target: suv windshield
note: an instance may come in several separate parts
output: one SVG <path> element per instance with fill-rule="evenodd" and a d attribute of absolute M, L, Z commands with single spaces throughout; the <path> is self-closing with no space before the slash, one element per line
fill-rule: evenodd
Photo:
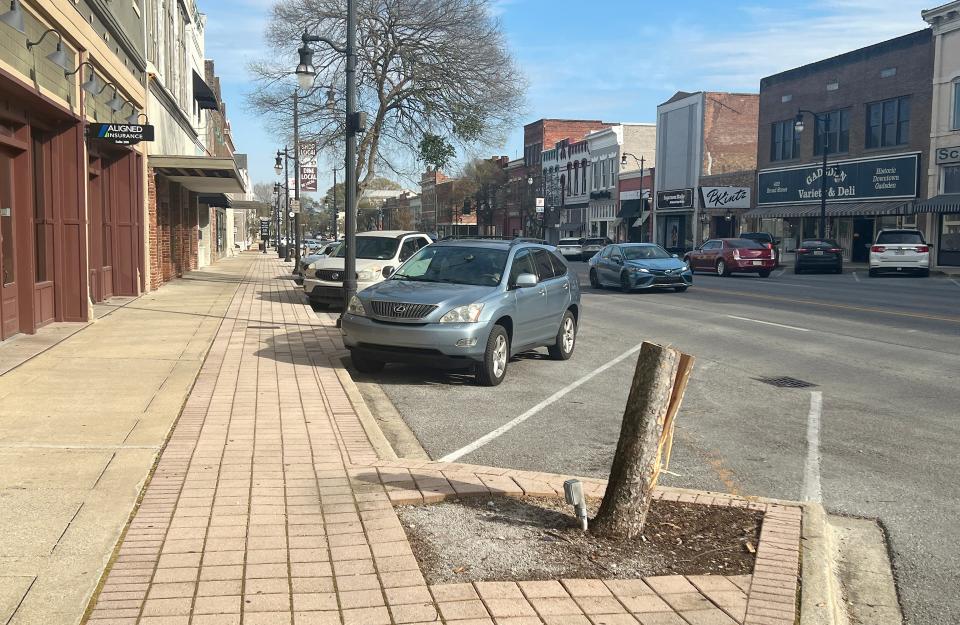
<path fill-rule="evenodd" d="M 395 238 L 372 236 L 356 236 L 356 243 L 357 248 L 356 259 L 382 260 L 391 259 L 396 255 L 400 240 Z M 345 256 L 345 246 L 341 244 L 332 256 L 340 258 Z"/>
<path fill-rule="evenodd" d="M 662 259 L 667 258 L 671 258 L 671 254 L 659 246 L 652 245 L 648 246 L 626 246 L 622 248 L 623 256 L 627 260 Z"/>
<path fill-rule="evenodd" d="M 911 232 L 895 231 L 893 232 L 881 232 L 878 236 L 876 243 L 879 244 L 923 244 L 922 235 L 918 232 Z"/>
<path fill-rule="evenodd" d="M 405 263 L 390 279 L 430 282 L 439 282 L 480 286 L 496 286 L 500 284 L 503 274 L 507 256 L 507 250 L 440 245 L 424 247 Z"/>

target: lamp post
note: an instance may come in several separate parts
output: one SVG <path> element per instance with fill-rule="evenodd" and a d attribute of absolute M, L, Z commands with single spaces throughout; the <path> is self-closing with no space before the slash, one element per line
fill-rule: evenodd
<path fill-rule="evenodd" d="M 826 214 L 827 192 L 827 176 L 828 156 L 830 147 L 829 143 L 828 130 L 829 117 L 825 115 L 819 115 L 811 111 L 804 109 L 800 109 L 796 115 L 794 127 L 797 133 L 802 133 L 804 129 L 803 113 L 807 113 L 815 120 L 815 133 L 817 130 L 816 125 L 823 130 L 823 154 L 821 176 L 820 213 L 819 230 L 819 237 L 823 240 L 826 236 Z"/>
<path fill-rule="evenodd" d="M 532 237 L 534 232 L 536 231 L 535 225 L 536 221 L 536 204 L 532 196 L 534 180 L 532 176 L 528 176 L 526 180 L 527 184 L 527 190 L 526 194 L 530 203 L 530 210 L 528 220 L 528 225 L 529 233 L 526 235 Z"/>
<path fill-rule="evenodd" d="M 280 200 L 281 198 L 282 187 L 279 183 L 275 183 L 274 187 L 275 205 L 275 219 L 276 223 L 275 234 L 275 239 L 277 250 L 279 255 L 281 240 L 280 242 L 281 232 L 281 214 L 282 209 Z"/>
<path fill-rule="evenodd" d="M 345 71 L 346 79 L 345 109 L 346 125 L 345 170 L 345 219 L 344 294 L 343 311 L 356 291 L 356 214 L 357 208 L 356 185 L 357 181 L 356 170 L 357 135 L 364 130 L 366 121 L 364 113 L 357 111 L 356 57 L 357 0 L 347 0 L 346 43 L 342 46 L 326 38 L 304 32 L 301 38 L 303 46 L 297 50 L 301 60 L 296 69 L 298 81 L 302 88 L 307 89 L 313 84 L 316 72 L 312 62 L 313 52 L 309 43 L 322 42 L 346 57 Z"/>
<path fill-rule="evenodd" d="M 635 154 L 624 152 L 621 157 L 621 165 L 624 166 L 627 164 L 627 156 L 633 158 L 640 168 L 640 199 L 641 213 L 643 209 L 643 181 L 645 170 L 645 158 L 642 154 L 639 158 L 634 155 Z M 629 241 L 629 222 L 626 225 L 626 236 Z"/>
<path fill-rule="evenodd" d="M 290 207 L 289 202 L 289 161 L 294 158 L 290 156 L 288 148 L 285 146 L 283 150 L 277 152 L 274 169 L 277 175 L 284 175 L 284 181 L 283 186 L 285 193 L 285 200 L 283 204 L 284 216 L 284 220 L 287 242 L 284 262 L 291 262 L 291 245 L 294 244 L 291 229 L 290 216 L 289 211 Z"/>

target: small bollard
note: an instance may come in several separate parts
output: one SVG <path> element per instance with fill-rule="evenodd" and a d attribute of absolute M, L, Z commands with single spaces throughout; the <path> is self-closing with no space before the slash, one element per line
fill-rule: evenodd
<path fill-rule="evenodd" d="M 576 515 L 583 531 L 588 530 L 588 522 L 586 504 L 583 493 L 582 484 L 579 480 L 572 479 L 564 482 L 564 489 L 565 499 L 567 503 L 574 506 Z"/>

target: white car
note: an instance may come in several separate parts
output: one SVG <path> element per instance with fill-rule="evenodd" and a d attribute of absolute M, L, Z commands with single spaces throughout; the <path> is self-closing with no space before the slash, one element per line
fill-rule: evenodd
<path fill-rule="evenodd" d="M 879 232 L 875 242 L 870 248 L 869 265 L 869 276 L 875 276 L 882 272 L 904 273 L 911 272 L 923 276 L 928 276 L 930 271 L 930 247 L 925 241 L 921 232 L 915 229 L 884 229 Z"/>
<path fill-rule="evenodd" d="M 564 259 L 569 260 L 582 260 L 583 256 L 583 251 L 582 247 L 583 243 L 583 239 L 577 238 L 564 238 L 559 240 L 557 247 Z"/>
<path fill-rule="evenodd" d="M 395 231 L 374 231 L 364 232 L 356 235 L 356 258 L 357 292 L 384 280 L 407 259 L 420 249 L 432 243 L 428 235 L 417 232 Z M 339 306 L 343 304 L 343 282 L 345 246 L 340 246 L 335 253 L 314 263 L 316 269 L 311 273 L 306 273 L 303 286 L 311 304 L 322 306 L 334 305 Z"/>

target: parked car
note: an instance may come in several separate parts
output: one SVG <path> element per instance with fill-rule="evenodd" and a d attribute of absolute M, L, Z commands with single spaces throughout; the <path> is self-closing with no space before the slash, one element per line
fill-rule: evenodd
<path fill-rule="evenodd" d="M 608 245 L 588 261 L 590 282 L 593 288 L 601 288 L 605 286 L 619 286 L 625 293 L 636 289 L 671 288 L 679 292 L 685 291 L 693 282 L 693 275 L 687 264 L 658 245 L 650 243 L 626 243 Z"/>
<path fill-rule="evenodd" d="M 557 248 L 565 259 L 570 260 L 583 260 L 583 247 L 584 239 L 580 238 L 564 238 L 559 240 Z"/>
<path fill-rule="evenodd" d="M 431 239 L 425 234 L 417 232 L 393 230 L 395 231 L 374 231 L 364 232 L 356 235 L 356 267 L 357 291 L 362 290 L 385 279 L 406 260 L 421 248 L 431 244 Z M 343 305 L 343 279 L 345 246 L 340 246 L 331 256 L 315 261 L 313 276 L 305 275 L 304 289 L 311 303 L 320 306 Z"/>
<path fill-rule="evenodd" d="M 581 248 L 581 259 L 584 260 L 588 259 L 597 253 L 607 245 L 613 242 L 607 238 L 584 238 Z"/>
<path fill-rule="evenodd" d="M 794 273 L 798 274 L 806 270 L 828 270 L 834 273 L 842 273 L 843 259 L 843 251 L 841 247 L 836 241 L 825 239 L 811 239 L 800 242 L 800 246 L 795 249 L 795 258 Z"/>
<path fill-rule="evenodd" d="M 912 272 L 922 276 L 928 276 L 930 271 L 930 247 L 925 241 L 922 233 L 915 229 L 884 229 L 878 233 L 874 245 L 870 247 L 869 264 L 869 276 L 875 276 L 882 272 L 892 272 L 901 273 Z"/>
<path fill-rule="evenodd" d="M 775 266 L 772 249 L 766 245 L 752 240 L 740 238 L 709 239 L 694 250 L 686 254 L 685 259 L 692 271 L 700 271 L 714 273 L 721 276 L 728 276 L 733 273 L 756 273 L 762 278 L 768 277 Z"/>
<path fill-rule="evenodd" d="M 302 285 L 304 280 L 304 276 L 315 270 L 317 261 L 327 257 L 333 253 L 339 246 L 341 242 L 330 242 L 321 247 L 317 252 L 301 257 L 299 265 L 293 269 L 295 283 Z"/>
<path fill-rule="evenodd" d="M 780 245 L 781 240 L 775 237 L 773 234 L 765 232 L 744 232 L 739 235 L 739 238 L 752 240 L 766 245 L 774 251 L 775 267 L 780 267 L 781 255 Z"/>
<path fill-rule="evenodd" d="M 344 344 L 350 351 L 354 366 L 363 373 L 379 372 L 387 362 L 403 362 L 454 369 L 473 369 L 479 384 L 492 387 L 503 381 L 511 357 L 521 352 L 545 346 L 554 360 L 568 360 L 574 351 L 580 312 L 580 290 L 578 280 L 556 249 L 526 241 L 454 240 L 439 242 L 419 251 L 386 280 L 357 293 L 349 302 L 341 323 Z"/>

